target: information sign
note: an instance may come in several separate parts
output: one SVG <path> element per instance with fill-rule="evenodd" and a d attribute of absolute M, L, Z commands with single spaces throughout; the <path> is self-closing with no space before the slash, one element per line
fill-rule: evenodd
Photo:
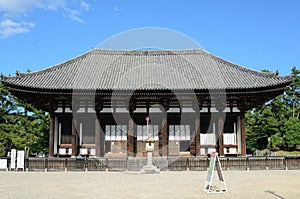
<path fill-rule="evenodd" d="M 11 159 L 10 170 L 13 170 L 11 169 L 15 170 L 16 168 L 16 151 L 17 150 L 13 149 L 11 151 Z"/>
<path fill-rule="evenodd" d="M 7 168 L 7 159 L 0 159 L 0 170 L 6 170 Z"/>
<path fill-rule="evenodd" d="M 224 176 L 222 170 L 219 158 L 217 153 L 212 153 L 210 157 L 208 172 L 204 188 L 204 191 L 208 193 L 222 193 L 227 192 L 227 189 Z M 217 178 L 214 182 L 214 173 L 217 172 Z"/>
<path fill-rule="evenodd" d="M 17 151 L 17 170 L 20 169 L 22 169 L 24 172 L 24 160 L 25 154 L 24 150 L 19 150 L 21 151 Z"/>

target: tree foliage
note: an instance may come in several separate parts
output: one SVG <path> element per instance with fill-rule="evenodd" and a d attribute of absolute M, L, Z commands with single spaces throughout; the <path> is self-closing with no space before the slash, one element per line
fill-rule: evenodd
<path fill-rule="evenodd" d="M 263 105 L 252 110 L 246 113 L 246 137 L 247 147 L 248 151 L 252 152 L 256 150 L 269 149 L 284 149 L 282 150 L 295 149 L 296 145 L 300 145 L 300 105 L 299 107 L 300 99 L 300 72 L 295 66 L 292 70 L 293 75 L 295 76 L 294 80 L 286 92 Z"/>
<path fill-rule="evenodd" d="M 47 153 L 48 151 L 49 122 L 49 115 L 42 111 L 37 109 L 13 96 L 4 88 L 3 84 L 0 83 L 0 93 L 1 97 L 0 106 L 0 156 L 4 156 L 9 151 L 13 148 L 18 149 L 23 149 L 26 147 L 29 151 L 29 155 L 33 153 Z"/>

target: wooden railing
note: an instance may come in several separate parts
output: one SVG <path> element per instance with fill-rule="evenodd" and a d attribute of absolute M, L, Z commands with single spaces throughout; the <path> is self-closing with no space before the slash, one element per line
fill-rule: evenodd
<path fill-rule="evenodd" d="M 234 133 L 224 133 L 223 135 L 223 139 L 224 145 L 236 145 L 237 143 L 236 134 Z"/>
<path fill-rule="evenodd" d="M 215 145 L 216 143 L 216 135 L 213 133 L 207 133 L 205 134 L 200 134 L 200 145 Z"/>
<path fill-rule="evenodd" d="M 129 158 L 97 158 L 89 159 L 81 158 L 77 159 L 67 158 L 68 159 L 60 158 L 29 158 L 25 159 L 25 170 L 30 171 L 107 171 L 139 171 L 143 166 L 147 164 L 147 159 L 143 157 L 137 158 L 127 157 Z M 221 157 L 220 160 L 223 170 L 287 170 L 300 169 L 300 159 L 299 155 L 294 157 L 229 157 L 227 158 Z M 209 165 L 209 158 L 205 157 L 175 158 L 175 157 L 156 157 L 152 160 L 155 165 L 162 170 L 179 171 L 193 170 L 194 171 L 206 171 Z M 7 159 L 7 168 L 10 168 L 10 159 Z M 5 171 L 9 169 L 1 169 Z"/>

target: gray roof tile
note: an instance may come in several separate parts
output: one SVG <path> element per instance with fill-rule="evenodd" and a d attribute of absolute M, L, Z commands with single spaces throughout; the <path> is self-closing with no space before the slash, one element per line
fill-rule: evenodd
<path fill-rule="evenodd" d="M 77 89 L 110 90 L 149 90 L 182 89 L 248 89 L 261 88 L 286 84 L 292 81 L 292 77 L 283 77 L 277 76 L 273 73 L 266 73 L 254 71 L 232 63 L 208 53 L 201 49 L 189 50 L 161 50 L 149 51 L 112 50 L 94 49 L 80 56 L 44 70 L 27 74 L 21 77 L 7 77 L 1 80 L 8 84 L 39 89 Z"/>

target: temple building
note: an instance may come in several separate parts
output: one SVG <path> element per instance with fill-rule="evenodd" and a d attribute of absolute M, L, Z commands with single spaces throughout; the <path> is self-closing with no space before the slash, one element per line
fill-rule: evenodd
<path fill-rule="evenodd" d="M 50 123 L 49 156 L 53 157 L 85 155 L 92 157 L 141 157 L 145 155 L 145 142 L 150 135 L 155 141 L 154 157 L 187 156 L 204 156 L 216 150 L 222 156 L 230 155 L 241 156 L 246 156 L 245 117 L 245 112 L 270 100 L 282 93 L 293 80 L 293 76 L 280 76 L 276 73 L 269 73 L 254 71 L 215 56 L 201 49 L 181 50 L 118 50 L 92 49 L 86 53 L 67 61 L 40 71 L 24 74 L 19 73 L 12 77 L 3 76 L 1 81 L 12 94 L 40 109 L 49 112 L 51 118 Z M 145 119 L 148 115 L 152 122 L 147 127 Z"/>

